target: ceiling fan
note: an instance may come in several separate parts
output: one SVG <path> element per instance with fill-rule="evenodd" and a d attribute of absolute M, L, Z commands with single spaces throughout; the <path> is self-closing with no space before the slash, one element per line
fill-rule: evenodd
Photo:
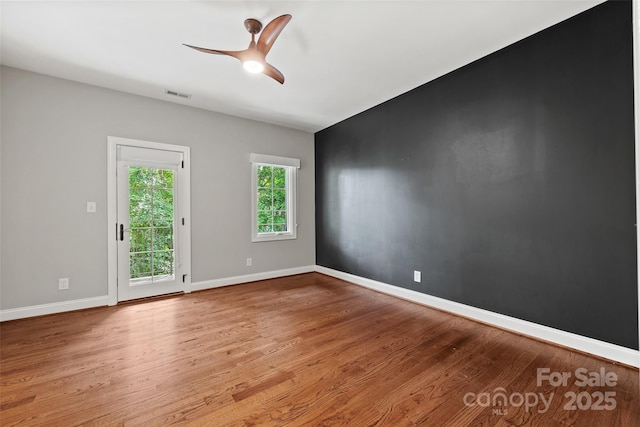
<path fill-rule="evenodd" d="M 186 46 L 199 51 L 212 54 L 227 55 L 240 60 L 246 70 L 253 73 L 259 73 L 261 72 L 282 84 L 284 83 L 284 75 L 278 70 L 270 64 L 266 62 L 266 56 L 272 47 L 278 36 L 291 19 L 292 15 L 286 14 L 274 19 L 266 25 L 264 29 L 260 35 L 257 44 L 254 36 L 262 31 L 262 24 L 259 20 L 252 18 L 244 20 L 244 26 L 251 35 L 251 41 L 247 49 L 240 51 L 231 51 L 210 49 L 184 44 Z"/>

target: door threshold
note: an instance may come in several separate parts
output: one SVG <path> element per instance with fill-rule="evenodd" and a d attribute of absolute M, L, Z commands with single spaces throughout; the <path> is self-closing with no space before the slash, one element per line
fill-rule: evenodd
<path fill-rule="evenodd" d="M 142 303 L 149 301 L 172 298 L 177 296 L 181 296 L 186 293 L 182 291 L 178 291 L 180 292 L 175 292 L 159 295 L 152 296 L 133 299 L 128 300 L 124 301 L 118 301 L 117 305 L 131 304 Z"/>

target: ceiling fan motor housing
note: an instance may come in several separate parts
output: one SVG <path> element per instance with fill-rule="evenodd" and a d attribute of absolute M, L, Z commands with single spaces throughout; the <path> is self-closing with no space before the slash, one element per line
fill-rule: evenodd
<path fill-rule="evenodd" d="M 244 23 L 245 27 L 249 33 L 254 34 L 256 34 L 260 32 L 262 28 L 262 23 L 258 20 L 253 18 L 249 18 L 244 21 Z"/>

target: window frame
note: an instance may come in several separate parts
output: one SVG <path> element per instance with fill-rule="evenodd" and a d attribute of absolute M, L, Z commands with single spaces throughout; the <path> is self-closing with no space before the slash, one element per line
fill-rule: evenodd
<path fill-rule="evenodd" d="M 250 157 L 251 169 L 251 183 L 252 187 L 251 192 L 252 203 L 251 216 L 251 228 L 252 242 L 259 242 L 297 239 L 297 217 L 296 213 L 297 201 L 297 172 L 300 167 L 300 160 L 292 158 L 285 157 L 251 153 Z M 258 233 L 258 211 L 257 207 L 258 191 L 258 166 L 267 166 L 285 168 L 285 180 L 287 223 L 287 232 L 276 232 Z"/>

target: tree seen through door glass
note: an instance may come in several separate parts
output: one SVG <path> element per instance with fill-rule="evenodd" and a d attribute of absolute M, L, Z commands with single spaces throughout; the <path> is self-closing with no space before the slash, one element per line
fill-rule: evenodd
<path fill-rule="evenodd" d="M 167 279 L 173 279 L 174 271 L 174 170 L 142 167 L 129 167 L 129 176 L 130 258 L 130 276 L 132 283 L 151 282 Z"/>
<path fill-rule="evenodd" d="M 286 169 L 283 167 L 260 165 L 257 168 L 258 187 L 257 190 L 257 220 L 258 233 L 287 232 L 287 226 L 286 185 Z"/>

